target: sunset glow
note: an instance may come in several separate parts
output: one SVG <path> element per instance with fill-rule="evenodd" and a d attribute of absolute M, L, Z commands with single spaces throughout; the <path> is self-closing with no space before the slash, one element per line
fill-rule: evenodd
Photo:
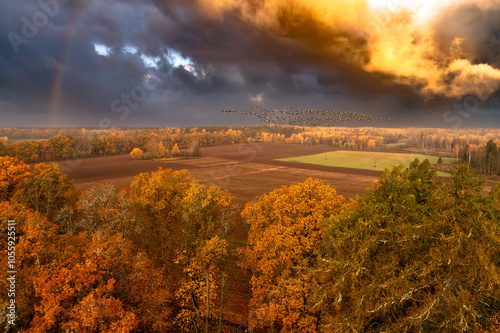
<path fill-rule="evenodd" d="M 467 5 L 469 1 L 442 1 L 424 0 L 411 2 L 374 0 L 362 1 L 334 1 L 317 0 L 311 1 L 299 0 L 292 2 L 281 0 L 264 1 L 260 7 L 252 7 L 246 2 L 227 0 L 214 1 L 200 0 L 208 14 L 219 19 L 228 11 L 239 11 L 241 16 L 249 23 L 273 35 L 284 35 L 289 38 L 306 39 L 311 43 L 320 45 L 334 57 L 341 54 L 355 62 L 367 72 L 380 72 L 392 76 L 394 82 L 412 87 L 427 99 L 433 96 L 443 96 L 457 98 L 464 95 L 474 93 L 479 83 L 491 91 L 497 90 L 500 84 L 500 69 L 483 62 L 474 54 L 468 54 L 462 47 L 463 43 L 470 42 L 461 37 L 456 37 L 444 45 L 439 45 L 436 36 L 450 32 L 444 30 L 436 31 L 436 21 L 457 10 L 459 5 Z M 294 28 L 302 23 L 305 17 L 315 25 L 315 33 L 323 39 L 315 40 L 315 35 L 303 36 L 303 32 Z M 490 8 L 494 3 L 481 3 L 482 8 Z M 359 57 L 359 53 L 365 53 L 367 57 Z M 327 39 L 323 37 L 330 34 L 333 38 Z M 335 31 L 339 31 L 342 37 L 336 35 Z M 473 16 L 466 19 L 473 20 Z"/>

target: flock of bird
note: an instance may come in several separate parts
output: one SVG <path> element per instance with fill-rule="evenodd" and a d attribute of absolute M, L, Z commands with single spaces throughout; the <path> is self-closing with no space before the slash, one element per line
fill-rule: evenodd
<path fill-rule="evenodd" d="M 254 107 L 250 110 L 236 110 L 232 109 L 228 110 L 222 110 L 221 113 L 231 113 L 258 117 L 262 121 L 275 124 L 283 124 L 305 126 L 335 126 L 341 123 L 365 121 L 371 121 L 382 120 L 385 118 L 379 117 L 375 117 L 370 115 L 347 111 L 328 110 L 316 109 L 296 109 L 292 107 L 288 107 L 281 110 L 269 110 L 262 108 Z"/>

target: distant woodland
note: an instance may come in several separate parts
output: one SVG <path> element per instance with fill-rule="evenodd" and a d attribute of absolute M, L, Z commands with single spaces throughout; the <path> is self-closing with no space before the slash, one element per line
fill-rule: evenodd
<path fill-rule="evenodd" d="M 500 174 L 500 129 L 445 129 L 411 128 L 406 129 L 318 127 L 310 128 L 303 127 L 271 125 L 262 126 L 225 127 L 219 126 L 200 128 L 114 129 L 64 129 L 42 128 L 0 128 L 0 156 L 9 156 L 16 157 L 27 163 L 83 158 L 90 156 L 103 156 L 133 153 L 134 158 L 147 159 L 182 155 L 197 155 L 200 147 L 235 144 L 249 142 L 272 142 L 313 145 L 324 145 L 340 149 L 391 149 L 439 152 L 440 155 L 454 157 L 462 164 L 468 164 L 479 173 L 488 174 Z"/>

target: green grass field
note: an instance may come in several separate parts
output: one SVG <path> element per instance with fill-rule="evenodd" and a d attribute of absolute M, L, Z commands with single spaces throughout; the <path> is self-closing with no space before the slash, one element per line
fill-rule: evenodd
<path fill-rule="evenodd" d="M 400 147 L 406 146 L 406 143 L 404 142 L 397 142 L 399 143 L 384 144 L 385 148 L 386 147 L 392 148 L 397 147 L 395 148 Z"/>
<path fill-rule="evenodd" d="M 332 151 L 332 152 L 280 159 L 277 160 L 281 161 L 294 162 L 339 167 L 380 171 L 384 171 L 386 167 L 391 168 L 395 165 L 403 164 L 407 167 L 416 157 L 421 161 L 428 159 L 432 163 L 437 163 L 439 157 L 419 154 L 397 153 L 354 151 Z M 456 160 L 453 158 L 443 158 L 443 164 L 451 163 Z M 444 172 L 438 171 L 437 176 L 449 176 Z"/>

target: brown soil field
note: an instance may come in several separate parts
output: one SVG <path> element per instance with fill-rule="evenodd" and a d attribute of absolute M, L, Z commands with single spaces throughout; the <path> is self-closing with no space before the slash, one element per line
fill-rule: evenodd
<path fill-rule="evenodd" d="M 322 179 L 325 183 L 334 186 L 340 194 L 348 198 L 353 198 L 357 195 L 362 194 L 367 187 L 371 187 L 382 173 L 373 171 L 339 168 L 308 164 L 274 161 L 274 159 L 333 151 L 331 147 L 266 143 L 264 144 L 244 144 L 228 146 L 208 147 L 201 149 L 202 157 L 193 159 L 172 159 L 148 161 L 140 161 L 134 160 L 128 155 L 88 158 L 76 160 L 57 162 L 73 181 L 79 190 L 105 182 L 112 182 L 120 189 L 128 187 L 134 176 L 142 172 L 156 171 L 158 167 L 169 168 L 176 170 L 187 169 L 199 181 L 210 185 L 215 184 L 228 189 L 241 203 L 251 201 L 255 196 L 266 193 L 277 187 L 301 182 L 310 177 Z"/>
<path fill-rule="evenodd" d="M 128 155 L 90 158 L 74 161 L 57 162 L 74 182 L 78 190 L 108 182 L 114 183 L 118 189 L 128 188 L 134 176 L 140 173 L 155 171 L 160 167 L 177 170 L 187 169 L 198 182 L 209 185 L 216 185 L 228 190 L 235 199 L 234 229 L 229 238 L 233 260 L 230 260 L 227 296 L 228 304 L 226 315 L 233 323 L 247 326 L 248 302 L 251 296 L 251 290 L 249 282 L 251 275 L 237 266 L 239 250 L 245 246 L 248 232 L 248 227 L 240 217 L 240 213 L 246 203 L 281 186 L 299 183 L 310 177 L 320 179 L 326 184 L 334 186 L 339 194 L 347 198 L 355 198 L 356 195 L 360 195 L 377 181 L 381 173 L 372 171 L 338 168 L 306 164 L 274 161 L 274 159 L 314 154 L 334 150 L 330 147 L 284 144 L 260 143 L 262 144 L 246 144 L 201 148 L 202 157 L 190 159 L 186 158 L 145 161 L 134 160 Z"/>

